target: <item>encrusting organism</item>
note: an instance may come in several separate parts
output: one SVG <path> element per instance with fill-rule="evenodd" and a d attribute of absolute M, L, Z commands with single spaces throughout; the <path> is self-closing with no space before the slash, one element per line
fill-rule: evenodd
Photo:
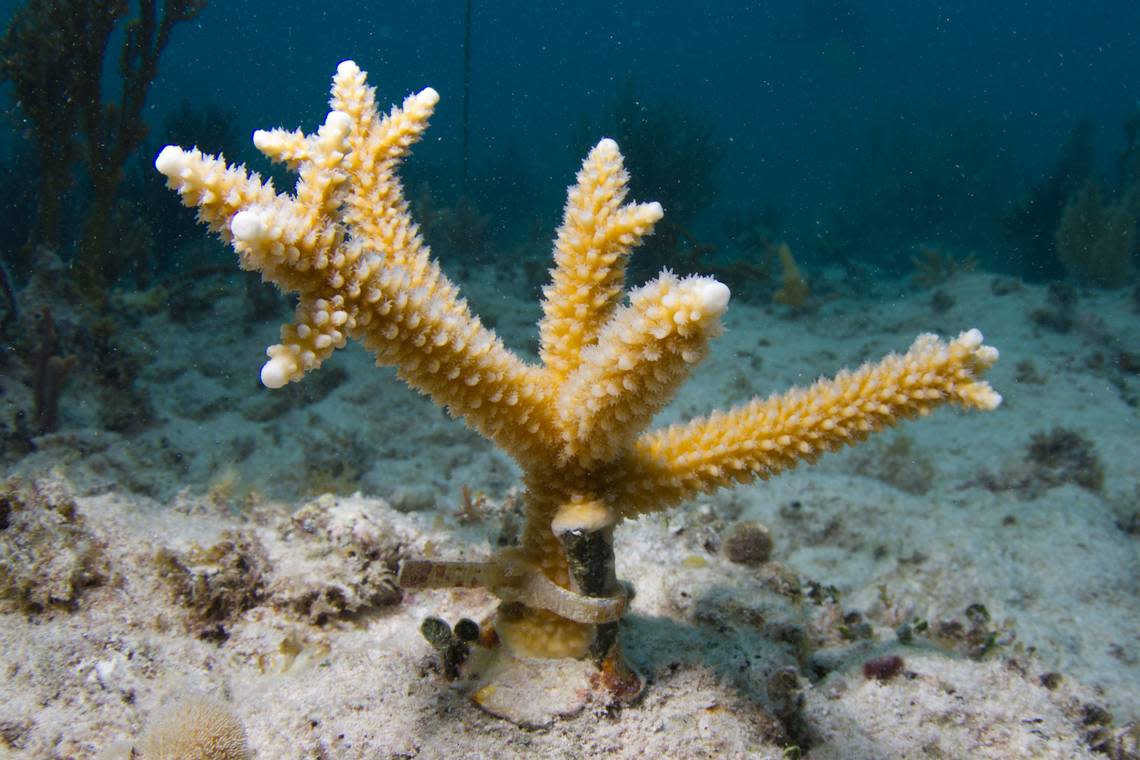
<path fill-rule="evenodd" d="M 482 668 L 473 697 L 486 709 L 508 717 L 549 682 L 511 672 L 553 663 L 561 683 L 575 661 L 588 674 L 582 682 L 618 698 L 636 695 L 642 684 L 619 653 L 618 622 L 627 606 L 627 589 L 615 577 L 612 537 L 615 524 L 725 486 L 765 478 L 946 403 L 990 411 L 1002 399 L 981 377 L 999 357 L 974 329 L 949 342 L 921 334 L 907 351 L 809 386 L 653 432 L 643 432 L 705 355 L 729 301 L 729 287 L 709 277 L 677 277 L 667 271 L 627 295 L 624 285 L 629 255 L 664 213 L 658 203 L 626 203 L 627 176 L 616 142 L 604 138 L 588 154 L 568 195 L 539 327 L 541 364 L 526 363 L 478 320 L 431 257 L 410 214 L 396 170 L 426 126 L 439 95 L 430 88 L 408 96 L 402 106 L 380 116 L 363 71 L 346 60 L 334 76 L 330 114 L 314 135 L 278 130 L 254 132 L 254 145 L 300 175 L 293 195 L 281 194 L 253 173 L 197 151 L 168 146 L 157 156 L 156 167 L 209 228 L 236 248 L 242 266 L 298 296 L 299 305 L 261 371 L 261 381 L 272 389 L 300 379 L 354 337 L 374 353 L 379 364 L 397 366 L 401 378 L 501 447 L 524 470 L 526 517 L 520 544 L 482 562 L 404 561 L 399 579 L 405 588 L 460 586 L 487 588 L 503 602 L 480 641 L 499 642 L 494 656 L 470 658 L 470 668 Z"/>

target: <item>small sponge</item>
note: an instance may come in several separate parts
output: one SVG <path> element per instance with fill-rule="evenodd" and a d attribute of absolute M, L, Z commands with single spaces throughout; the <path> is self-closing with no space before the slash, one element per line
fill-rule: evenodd
<path fill-rule="evenodd" d="M 163 708 L 153 716 L 139 744 L 142 760 L 249 760 L 252 756 L 248 748 L 243 727 L 225 703 L 206 695 L 192 695 L 181 699 Z"/>

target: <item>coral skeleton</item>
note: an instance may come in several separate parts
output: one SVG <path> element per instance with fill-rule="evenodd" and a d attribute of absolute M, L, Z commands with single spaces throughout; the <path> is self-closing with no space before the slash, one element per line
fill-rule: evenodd
<path fill-rule="evenodd" d="M 645 429 L 706 355 L 729 301 L 729 287 L 709 277 L 677 277 L 668 272 L 626 294 L 625 272 L 631 253 L 664 214 L 659 203 L 626 203 L 628 177 L 616 142 L 603 138 L 588 154 L 569 193 L 554 245 L 555 266 L 544 292 L 539 365 L 514 355 L 471 311 L 429 253 L 410 214 L 396 169 L 425 130 L 439 95 L 428 87 L 385 115 L 378 114 L 374 92 L 355 62 L 344 61 L 334 76 L 330 112 L 318 132 L 257 131 L 252 138 L 260 151 L 300 174 L 293 195 L 280 194 L 255 174 L 198 151 L 168 145 L 157 157 L 155 166 L 207 226 L 235 248 L 243 267 L 298 295 L 299 306 L 261 371 L 263 385 L 276 389 L 317 368 L 350 338 L 361 341 L 382 365 L 397 366 L 400 377 L 506 451 L 524 471 L 527 517 L 520 544 L 481 562 L 406 561 L 400 571 L 403 588 L 484 587 L 502 601 L 482 640 L 496 642 L 501 655 L 522 662 L 579 660 L 608 678 L 592 680 L 619 696 L 637 694 L 641 681 L 621 658 L 617 634 L 628 591 L 614 576 L 613 529 L 620 521 L 670 507 L 717 488 L 766 478 L 946 403 L 984 411 L 996 408 L 1002 399 L 981 377 L 999 356 L 974 329 L 948 342 L 922 334 L 907 351 L 792 391 L 653 432 Z M 511 713 L 495 696 L 495 676 L 485 674 L 474 698 L 492 712 Z"/>

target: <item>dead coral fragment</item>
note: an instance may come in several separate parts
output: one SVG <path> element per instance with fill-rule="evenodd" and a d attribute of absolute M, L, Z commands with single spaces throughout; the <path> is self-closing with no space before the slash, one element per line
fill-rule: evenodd
<path fill-rule="evenodd" d="M 83 589 L 100 583 L 107 577 L 108 569 L 102 546 L 87 529 L 69 488 L 62 480 L 51 478 L 37 479 L 29 484 L 13 477 L 0 485 L 0 610 L 36 613 L 52 607 L 73 608 Z"/>
<path fill-rule="evenodd" d="M 170 585 L 176 602 L 188 610 L 188 624 L 191 631 L 200 638 L 221 642 L 229 637 L 228 627 L 244 612 L 260 604 L 266 598 L 265 585 L 270 564 L 264 548 L 253 535 L 228 531 L 223 533 L 219 542 L 206 549 L 196 545 L 184 554 L 165 548 L 156 553 L 155 560 L 161 575 Z"/>
<path fill-rule="evenodd" d="M 282 539 L 291 545 L 276 568 L 269 590 L 274 605 L 285 609 L 313 624 L 322 625 L 331 620 L 348 618 L 361 612 L 398 603 L 402 597 L 396 582 L 395 570 L 405 553 L 403 545 L 394 537 L 392 528 L 373 514 L 325 495 L 307 504 L 294 514 L 282 533 Z"/>

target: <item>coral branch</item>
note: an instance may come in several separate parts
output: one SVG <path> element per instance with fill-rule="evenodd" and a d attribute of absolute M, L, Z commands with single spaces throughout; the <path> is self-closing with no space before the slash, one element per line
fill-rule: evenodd
<path fill-rule="evenodd" d="M 702 492 L 757 479 L 765 480 L 802 462 L 814 462 L 821 454 L 863 440 L 871 433 L 928 413 L 947 402 L 971 409 L 993 410 L 1002 399 L 980 376 L 999 359 L 997 349 L 982 344 L 981 332 L 970 329 L 948 344 L 929 334 L 918 337 L 905 355 L 893 355 L 828 380 L 820 380 L 807 389 L 797 389 L 656 432 L 640 437 L 621 476 L 622 508 L 627 517 L 675 505 Z"/>
<path fill-rule="evenodd" d="M 541 357 L 548 370 L 560 381 L 579 365 L 581 349 L 592 344 L 622 298 L 626 265 L 632 250 L 663 216 L 659 203 L 623 205 L 627 192 L 628 177 L 617 144 L 612 140 L 603 138 L 587 157 L 577 177 L 577 184 L 569 189 L 564 215 L 555 243 L 555 268 L 552 272 L 552 282 L 544 291 L 544 317 L 540 324 Z"/>
<path fill-rule="evenodd" d="M 565 443 L 563 456 L 588 468 L 612 460 L 648 425 L 654 414 L 666 405 L 692 370 L 705 356 L 709 340 L 720 332 L 720 318 L 729 301 L 729 288 L 710 278 L 690 278 L 683 280 L 666 274 L 630 294 L 630 305 L 619 310 L 603 329 L 595 344 L 581 351 L 581 364 L 563 383 L 557 404 Z"/>

